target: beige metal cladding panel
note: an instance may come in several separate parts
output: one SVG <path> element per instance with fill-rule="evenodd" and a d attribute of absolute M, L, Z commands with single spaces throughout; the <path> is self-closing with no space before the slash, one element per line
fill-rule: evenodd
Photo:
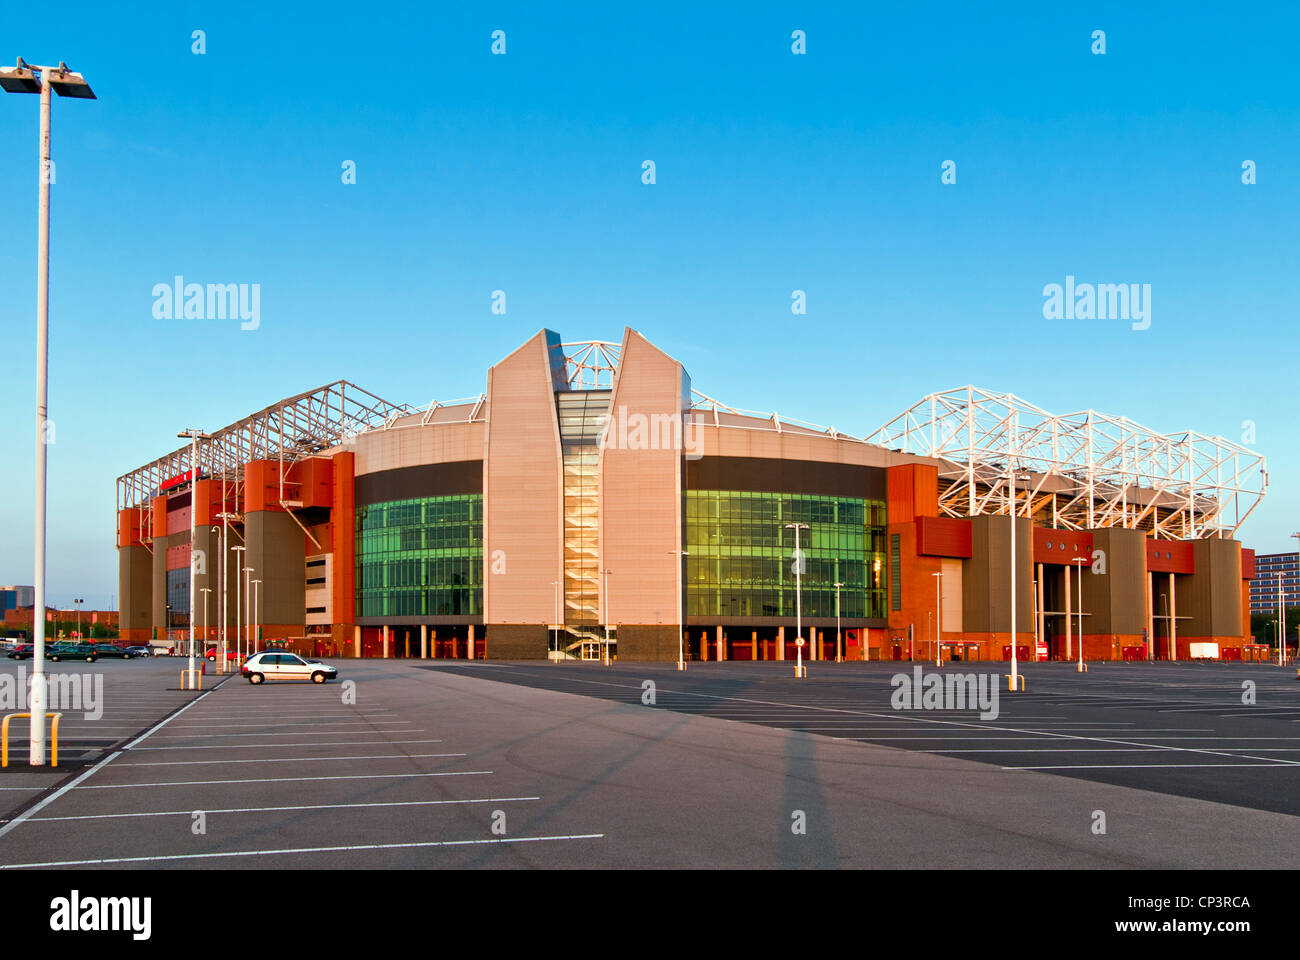
<path fill-rule="evenodd" d="M 485 617 L 488 623 L 553 623 L 556 605 L 554 581 L 561 580 L 561 458 L 554 399 L 545 333 L 540 333 L 489 371 L 489 428 L 485 499 L 485 560 L 486 564 Z"/>
<path fill-rule="evenodd" d="M 616 387 L 610 407 L 611 431 L 601 459 L 601 569 L 609 569 L 609 607 L 606 614 L 612 623 L 644 624 L 676 621 L 679 558 L 669 553 L 679 546 L 681 498 L 679 480 L 682 452 L 677 446 L 681 441 L 650 430 L 648 425 L 680 415 L 684 371 L 681 365 L 629 329 L 625 335 Z M 647 428 L 641 434 L 630 427 L 638 417 L 644 417 Z M 630 449 L 641 437 L 648 441 L 649 449 Z M 625 435 L 622 424 L 630 424 Z"/>
<path fill-rule="evenodd" d="M 356 446 L 357 458 L 355 472 L 356 476 L 409 466 L 482 459 L 485 424 L 481 423 L 451 423 L 422 426 L 402 426 L 387 430 L 372 431 L 358 437 Z"/>
<path fill-rule="evenodd" d="M 1193 546 L 1195 574 L 1175 577 L 1178 617 L 1191 616 L 1191 620 L 1178 622 L 1178 634 L 1189 636 L 1233 636 L 1242 634 L 1240 610 L 1240 543 L 1232 540 L 1211 538 L 1195 541 Z"/>
<path fill-rule="evenodd" d="M 701 414 L 705 426 L 691 429 L 700 429 L 700 448 L 703 456 L 722 456 L 809 460 L 871 466 L 885 466 L 915 458 L 894 454 L 877 447 L 859 442 L 785 432 L 777 433 L 772 429 L 760 430 L 729 427 L 712 427 L 710 413 Z"/>
<path fill-rule="evenodd" d="M 305 622 L 305 584 L 303 574 L 305 562 L 305 534 L 288 514 L 275 511 L 254 511 L 247 514 L 246 531 L 248 547 L 247 562 L 254 570 L 251 577 L 262 581 L 254 598 L 257 604 L 256 619 L 265 624 L 300 624 Z"/>
<path fill-rule="evenodd" d="M 151 617 L 153 626 L 159 627 L 161 632 L 167 629 L 166 553 L 172 537 L 154 537 L 152 561 L 152 604 Z M 184 539 L 188 539 L 187 532 Z"/>
<path fill-rule="evenodd" d="M 142 546 L 119 547 L 119 576 L 120 626 L 125 629 L 147 629 L 152 626 L 152 614 L 153 560 L 148 551 Z"/>
<path fill-rule="evenodd" d="M 947 632 L 959 632 L 963 630 L 963 596 L 962 583 L 963 561 L 959 559 L 944 558 L 941 562 L 942 631 Z"/>
<path fill-rule="evenodd" d="M 1099 634 L 1140 634 L 1147 625 L 1146 594 L 1146 537 L 1142 531 L 1119 528 L 1106 528 L 1093 531 L 1094 550 L 1102 550 L 1106 559 L 1106 576 L 1092 575 L 1085 570 L 1085 582 L 1091 581 L 1096 588 L 1097 602 L 1095 610 L 1085 607 L 1085 611 L 1095 615 L 1084 623 L 1088 632 Z"/>

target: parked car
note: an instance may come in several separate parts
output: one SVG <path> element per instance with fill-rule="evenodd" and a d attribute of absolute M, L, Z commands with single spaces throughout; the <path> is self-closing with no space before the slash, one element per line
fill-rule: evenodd
<path fill-rule="evenodd" d="M 8 653 L 8 658 L 17 660 L 30 659 L 34 654 L 34 644 L 28 643 L 19 645 Z"/>
<path fill-rule="evenodd" d="M 112 658 L 131 659 L 134 655 L 130 653 L 128 648 L 109 643 L 99 643 L 97 644 L 89 644 L 94 648 L 96 655 L 102 658 Z"/>
<path fill-rule="evenodd" d="M 214 645 L 207 648 L 205 652 L 206 659 L 211 662 L 215 662 L 219 656 L 220 647 Z M 227 663 L 233 663 L 237 661 L 239 654 L 237 649 L 232 646 L 227 646 L 226 653 L 226 659 Z"/>
<path fill-rule="evenodd" d="M 99 656 L 95 644 L 77 644 L 56 644 L 49 653 L 49 659 L 56 662 L 65 659 L 83 659 L 87 662 L 95 662 Z"/>
<path fill-rule="evenodd" d="M 323 683 L 328 680 L 337 678 L 338 672 L 336 668 L 315 660 L 308 660 L 291 653 L 275 650 L 259 652 L 251 657 L 244 663 L 240 673 L 253 684 L 259 684 L 267 680 L 310 680 L 314 683 Z"/>
<path fill-rule="evenodd" d="M 133 657 L 148 657 L 152 655 L 152 651 L 149 646 L 141 645 L 134 645 L 126 648 L 126 651 Z"/>

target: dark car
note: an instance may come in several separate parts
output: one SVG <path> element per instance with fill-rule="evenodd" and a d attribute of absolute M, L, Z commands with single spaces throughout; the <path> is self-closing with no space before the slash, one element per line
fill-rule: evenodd
<path fill-rule="evenodd" d="M 52 648 L 49 654 L 49 659 L 56 662 L 65 659 L 83 659 L 87 662 L 95 662 L 99 656 L 96 645 L 87 643 L 83 644 L 60 644 Z"/>
<path fill-rule="evenodd" d="M 131 653 L 128 648 L 109 643 L 101 643 L 99 644 L 90 644 L 94 649 L 96 656 L 103 658 L 112 658 L 131 659 L 135 654 Z"/>
<path fill-rule="evenodd" d="M 8 654 L 8 658 L 17 660 L 30 659 L 34 654 L 34 645 L 29 643 L 19 645 L 11 650 Z"/>

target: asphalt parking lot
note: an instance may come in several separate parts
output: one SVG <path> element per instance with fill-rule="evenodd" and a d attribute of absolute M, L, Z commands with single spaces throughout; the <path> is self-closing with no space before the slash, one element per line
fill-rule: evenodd
<path fill-rule="evenodd" d="M 162 657 L 158 658 L 101 659 L 91 663 L 65 660 L 45 663 L 46 676 L 69 680 L 52 683 L 51 699 L 61 696 L 67 703 L 50 702 L 50 711 L 62 713 L 59 732 L 59 767 L 30 768 L 28 760 L 30 726 L 27 719 L 14 719 L 10 724 L 9 767 L 0 771 L 0 808 L 11 809 L 36 796 L 69 773 L 94 762 L 195 698 L 199 693 L 180 690 L 181 672 L 188 663 L 184 658 Z M 30 660 L 18 661 L 0 657 L 0 681 L 25 688 L 33 667 Z M 5 704 L 0 713 L 21 712 L 19 707 Z M 205 686 L 220 679 L 211 675 L 201 678 Z"/>
<path fill-rule="evenodd" d="M 408 868 L 937 867 L 1291 867 L 1300 851 L 1288 799 L 1296 769 L 1283 752 L 1210 736 L 1265 737 L 1260 729 L 1293 731 L 1282 673 L 1271 667 L 1144 666 L 1103 679 L 1101 666 L 1082 679 L 1048 664 L 1026 668 L 1031 692 L 1013 701 L 1003 694 L 997 721 L 889 709 L 893 664 L 812 665 L 808 681 L 794 681 L 780 664 L 693 664 L 684 676 L 663 663 L 622 665 L 342 660 L 341 682 L 252 685 L 230 678 L 23 806 L 0 816 L 0 867 L 342 869 Z M 1190 794 L 1235 776 L 1249 778 L 1226 793 L 1273 793 L 1238 805 Z M 1247 677 L 1257 681 L 1259 717 L 1232 716 L 1232 691 Z M 1185 792 L 1127 782 L 1157 775 L 1188 778 Z M 1097 810 L 1106 814 L 1106 833 L 1094 831 Z M 647 679 L 655 685 L 654 705 L 644 702 Z M 159 696 L 175 683 L 158 674 Z"/>
<path fill-rule="evenodd" d="M 1159 663 L 1092 663 L 1082 675 L 1072 663 L 1021 664 L 1027 687 L 1022 693 L 1007 693 L 1008 664 L 988 663 L 813 663 L 804 681 L 793 679 L 793 664 L 692 663 L 684 674 L 674 667 L 624 664 L 593 672 L 589 665 L 493 665 L 451 662 L 437 666 L 542 688 L 639 704 L 644 677 L 661 676 L 658 706 L 675 711 L 989 763 L 1010 771 L 1040 771 L 1300 816 L 1300 686 L 1294 668 L 1263 664 Z M 917 666 L 925 672 L 995 674 L 1000 692 L 997 719 L 981 720 L 978 711 L 893 710 L 891 677 Z M 1243 703 L 1243 680 L 1254 684 L 1254 704 Z"/>

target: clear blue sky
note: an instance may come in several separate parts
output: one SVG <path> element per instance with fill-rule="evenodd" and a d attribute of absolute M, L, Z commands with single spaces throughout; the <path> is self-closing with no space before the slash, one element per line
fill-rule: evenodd
<path fill-rule="evenodd" d="M 697 388 L 735 406 L 766 409 L 864 435 L 929 392 L 970 383 L 1019 395 L 1055 413 L 1091 407 L 1167 431 L 1191 429 L 1240 441 L 1244 419 L 1254 421 L 1273 487 L 1241 534 L 1247 546 L 1282 551 L 1300 526 L 1296 434 L 1300 145 L 1294 4 L 1021 4 L 993 13 L 970 4 L 536 4 L 231 3 L 6 5 L 0 61 L 67 62 L 91 80 L 100 101 L 56 100 L 50 405 L 57 438 L 50 451 L 49 602 L 106 606 L 115 593 L 114 478 L 176 447 L 178 428 L 217 428 L 282 397 L 343 377 L 392 400 L 420 403 L 480 393 L 487 367 L 544 325 L 571 339 L 616 339 L 627 323 L 685 362 Z M 4 348 L 0 582 L 31 583 L 37 97 L 0 96 L 0 318 Z M 154 320 L 152 287 L 179 274 L 192 281 L 261 284 L 261 328 L 248 332 L 232 321 Z M 1042 288 L 1070 274 L 1082 281 L 1151 283 L 1152 327 L 1142 332 L 1119 320 L 1044 320 Z M 791 290 L 807 290 L 808 316 L 791 316 Z M 507 291 L 507 316 L 489 312 L 494 289 Z M 507 55 L 489 53 L 494 29 L 507 31 Z M 807 55 L 791 55 L 792 30 L 806 30 Z M 940 184 L 942 161 L 956 161 L 957 184 Z M 1241 184 L 1242 161 L 1257 163 L 1257 185 Z M 1094 29 L 1106 31 L 1106 55 L 1090 53 Z M 640 183 L 645 159 L 657 163 L 657 184 Z M 356 161 L 357 184 L 340 183 L 345 160 Z M 206 31 L 206 54 L 191 53 L 193 30 Z"/>

